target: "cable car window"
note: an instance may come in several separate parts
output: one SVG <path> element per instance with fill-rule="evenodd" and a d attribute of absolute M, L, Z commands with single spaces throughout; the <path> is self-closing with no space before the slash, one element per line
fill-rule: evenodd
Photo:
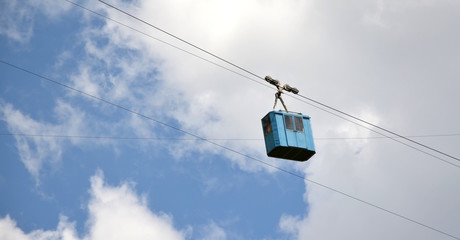
<path fill-rule="evenodd" d="M 295 125 L 295 130 L 298 131 L 302 132 L 304 131 L 303 120 L 301 117 L 294 117 Z"/>
<path fill-rule="evenodd" d="M 267 116 L 263 118 L 262 122 L 263 126 L 264 135 L 267 135 L 272 132 L 272 128 L 270 120 L 270 118 L 267 114 Z"/>
<path fill-rule="evenodd" d="M 284 117 L 286 128 L 286 129 L 290 130 L 294 130 L 293 122 L 292 117 L 293 116 L 289 116 L 285 115 Z"/>

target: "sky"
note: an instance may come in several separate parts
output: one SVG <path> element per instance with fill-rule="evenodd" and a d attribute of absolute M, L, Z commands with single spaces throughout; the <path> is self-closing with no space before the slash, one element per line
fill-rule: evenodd
<path fill-rule="evenodd" d="M 11 0 L 0 3 L 0 239 L 361 239 L 460 239 L 460 161 L 460 110 L 460 46 L 460 2 L 452 0 L 363 0 L 341 1 L 297 0 L 288 1 L 160 0 L 107 1 L 115 6 L 260 76 L 269 75 L 299 89 L 301 94 L 414 140 L 455 157 L 451 158 L 401 139 L 382 138 L 377 128 L 351 123 L 349 118 L 332 114 L 316 104 L 285 94 L 283 98 L 289 110 L 310 115 L 317 154 L 304 163 L 266 157 L 260 119 L 273 108 L 275 90 L 263 81 L 97 1 L 75 0 L 78 6 L 65 0 Z"/>

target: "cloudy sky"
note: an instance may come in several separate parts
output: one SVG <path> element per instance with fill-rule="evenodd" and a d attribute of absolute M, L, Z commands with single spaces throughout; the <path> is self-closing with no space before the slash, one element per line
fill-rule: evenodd
<path fill-rule="evenodd" d="M 310 103 L 284 95 L 288 109 L 311 116 L 317 154 L 307 162 L 299 163 L 266 157 L 260 120 L 272 108 L 275 90 L 260 80 L 96 1 L 75 1 L 79 6 L 64 0 L 13 0 L 0 2 L 0 239 L 460 239 L 460 233 L 460 125 L 460 31 L 460 2 L 453 0 L 405 0 L 391 1 L 369 0 L 336 1 L 302 0 L 235 1 L 179 0 L 170 1 L 144 0 L 127 1 L 109 0 L 112 4 L 148 22 L 261 76 L 269 75 L 298 88 L 301 94 L 413 139 L 457 158 L 450 158 L 400 139 L 381 138 L 377 129 L 353 124 Z M 210 139 L 211 143 L 193 137 Z"/>

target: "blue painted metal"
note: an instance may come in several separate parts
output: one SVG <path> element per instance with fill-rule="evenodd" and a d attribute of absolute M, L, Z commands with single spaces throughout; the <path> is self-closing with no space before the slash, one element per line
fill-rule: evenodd
<path fill-rule="evenodd" d="M 315 149 L 309 116 L 298 113 L 279 111 L 271 111 L 261 120 L 264 133 L 264 136 L 267 155 L 271 157 L 301 161 L 306 161 L 315 154 Z"/>

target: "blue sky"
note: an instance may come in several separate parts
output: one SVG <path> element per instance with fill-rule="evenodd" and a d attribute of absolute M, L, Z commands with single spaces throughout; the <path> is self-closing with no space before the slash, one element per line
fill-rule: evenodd
<path fill-rule="evenodd" d="M 0 239 L 381 239 L 453 239 L 448 236 L 371 207 L 314 184 L 137 115 L 73 91 L 0 62 Z M 299 163 L 266 157 L 260 120 L 272 107 L 274 90 L 249 80 L 247 74 L 111 9 L 96 1 L 77 1 L 83 6 L 138 30 L 133 30 L 64 1 L 3 1 L 0 6 L 0 60 L 6 62 L 204 138 L 343 192 L 427 225 L 458 238 L 460 169 L 457 161 L 426 150 L 434 157 L 387 139 L 375 139 L 376 133 L 334 116 L 313 106 L 289 97 L 283 97 L 288 108 L 311 115 L 317 153 L 309 162 Z M 458 103 L 460 53 L 458 49 L 460 5 L 452 1 L 361 1 L 325 3 L 321 1 L 138 1 L 110 1 L 115 5 L 218 55 L 261 75 L 269 75 L 295 86 L 303 94 L 404 135 L 419 137 L 413 139 L 458 157 L 460 138 Z M 166 42 L 242 74 L 245 78 L 161 42 Z"/>

